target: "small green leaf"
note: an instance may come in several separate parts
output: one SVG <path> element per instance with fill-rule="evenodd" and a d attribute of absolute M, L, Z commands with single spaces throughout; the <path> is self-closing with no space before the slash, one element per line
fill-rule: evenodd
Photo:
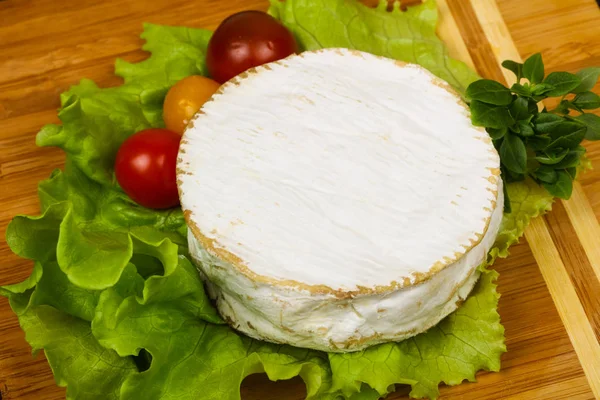
<path fill-rule="evenodd" d="M 539 112 L 538 107 L 538 103 L 536 100 L 530 99 L 528 101 L 528 109 L 529 113 L 533 116 L 537 115 Z"/>
<path fill-rule="evenodd" d="M 560 162 L 565 158 L 569 151 L 568 149 L 560 149 L 556 151 L 550 151 L 539 154 L 535 156 L 535 160 L 536 160 L 542 164 L 551 165 L 556 164 Z"/>
<path fill-rule="evenodd" d="M 510 112 L 514 120 L 518 121 L 527 119 L 530 115 L 528 108 L 528 100 L 519 96 L 509 107 Z"/>
<path fill-rule="evenodd" d="M 572 168 L 567 168 L 564 170 L 568 173 L 572 180 L 575 180 L 577 175 L 577 168 L 575 167 L 570 167 Z"/>
<path fill-rule="evenodd" d="M 569 114 L 569 108 L 568 104 L 569 102 L 565 100 L 562 100 L 557 107 L 553 110 L 552 111 L 553 113 L 557 113 L 566 115 Z"/>
<path fill-rule="evenodd" d="M 581 113 L 585 112 L 583 110 L 583 109 L 576 104 L 568 100 L 561 100 L 560 107 L 566 107 L 566 109 L 570 109 L 575 110 Z"/>
<path fill-rule="evenodd" d="M 596 140 L 600 139 L 600 116 L 593 114 L 589 113 L 585 113 L 574 118 L 586 125 L 587 130 L 585 134 L 585 139 L 590 140 Z"/>
<path fill-rule="evenodd" d="M 544 78 L 544 65 L 542 57 L 540 53 L 536 53 L 528 58 L 524 63 L 523 68 L 523 75 L 532 83 L 541 83 Z"/>
<path fill-rule="evenodd" d="M 520 173 L 514 172 L 506 168 L 506 166 L 502 165 L 501 164 L 501 169 L 503 178 L 507 183 L 525 181 L 526 177 L 525 173 Z"/>
<path fill-rule="evenodd" d="M 573 182 L 571 177 L 568 172 L 563 170 L 557 171 L 558 177 L 555 183 L 543 183 L 544 188 L 552 195 L 559 198 L 564 199 L 568 199 L 571 197 L 573 186 Z"/>
<path fill-rule="evenodd" d="M 519 174 L 523 174 L 526 172 L 527 154 L 525 145 L 521 138 L 514 134 L 508 133 L 505 136 L 500 149 L 500 157 L 502 162 L 508 170 L 515 172 Z"/>
<path fill-rule="evenodd" d="M 548 183 L 555 183 L 558 179 L 558 175 L 555 169 L 549 166 L 543 165 L 534 171 L 533 175 L 537 179 L 543 182 Z"/>
<path fill-rule="evenodd" d="M 564 169 L 569 168 L 576 167 L 580 164 L 581 156 L 585 153 L 585 149 L 583 149 L 583 154 L 580 150 L 576 149 L 576 150 L 569 151 L 563 160 L 553 166 L 553 168 L 558 169 Z"/>
<path fill-rule="evenodd" d="M 504 205 L 503 212 L 506 214 L 510 214 L 512 211 L 511 203 L 510 198 L 508 194 L 508 185 L 506 184 L 503 185 L 504 201 Z"/>
<path fill-rule="evenodd" d="M 536 96 L 540 96 L 545 94 L 556 88 L 552 85 L 545 83 L 539 83 L 541 84 L 536 84 L 531 91 L 532 94 Z"/>
<path fill-rule="evenodd" d="M 535 135 L 535 136 L 528 138 L 528 145 L 532 150 L 537 151 L 541 151 L 545 149 L 550 144 L 552 140 L 549 136 L 545 135 Z"/>
<path fill-rule="evenodd" d="M 109 400 L 122 399 L 120 393 L 125 381 L 139 374 L 131 357 L 121 357 L 114 350 L 101 346 L 93 335 L 89 323 L 48 305 L 41 305 L 33 308 L 19 318 L 20 325 L 26 333 L 27 340 L 35 351 L 43 348 L 56 380 L 62 386 L 67 386 L 66 399 Z M 68 292 L 66 296 L 72 294 Z"/>
<path fill-rule="evenodd" d="M 523 75 L 523 64 L 510 60 L 506 60 L 500 65 L 506 69 L 512 71 L 515 75 L 517 79 L 517 83 L 522 79 Z"/>
<path fill-rule="evenodd" d="M 581 79 L 581 84 L 571 91 L 573 93 L 579 93 L 589 91 L 594 87 L 600 75 L 600 67 L 591 67 L 581 70 L 575 74 Z"/>
<path fill-rule="evenodd" d="M 518 121 L 518 125 L 520 129 L 520 136 L 527 137 L 533 136 L 535 133 L 529 122 L 521 120 L 523 121 Z"/>
<path fill-rule="evenodd" d="M 504 127 L 511 126 L 515 121 L 511 116 L 507 107 L 491 105 L 475 100 L 470 103 L 472 123 L 477 126 L 480 126 L 499 129 Z"/>
<path fill-rule="evenodd" d="M 560 134 L 560 127 L 555 130 L 551 135 L 552 138 L 555 138 L 548 146 L 549 149 L 554 148 L 560 148 L 573 149 L 577 147 L 585 137 L 586 130 L 586 126 L 581 126 L 581 128 L 571 133 Z"/>
<path fill-rule="evenodd" d="M 532 95 L 529 87 L 524 86 L 518 83 L 516 83 L 511 86 L 511 91 L 516 94 L 520 96 L 529 97 L 533 96 Z"/>
<path fill-rule="evenodd" d="M 469 101 L 476 100 L 489 104 L 502 106 L 503 105 L 509 105 L 513 99 L 512 94 L 508 88 L 498 82 L 492 80 L 483 79 L 476 81 L 469 85 L 466 91 L 466 96 Z"/>
<path fill-rule="evenodd" d="M 585 125 L 575 119 L 566 119 L 555 127 L 549 132 L 551 138 L 556 139 L 561 136 L 566 136 L 585 128 Z"/>
<path fill-rule="evenodd" d="M 585 109 L 589 110 L 599 108 L 600 106 L 600 96 L 595 93 L 589 91 L 587 92 L 583 92 L 578 94 L 572 102 L 575 105 L 581 109 Z"/>
<path fill-rule="evenodd" d="M 581 156 L 583 156 L 587 151 L 587 150 L 584 146 L 580 145 L 579 146 L 572 150 L 572 151 L 576 152 Z"/>
<path fill-rule="evenodd" d="M 507 133 L 508 129 L 505 127 L 499 129 L 491 128 L 486 128 L 486 130 L 489 135 L 493 140 L 497 140 L 502 138 Z"/>
<path fill-rule="evenodd" d="M 558 115 L 550 113 L 541 113 L 537 115 L 534 121 L 535 130 L 539 133 L 548 133 L 550 132 L 559 125 L 565 121 L 565 119 Z"/>
<path fill-rule="evenodd" d="M 566 72 L 553 72 L 548 75 L 544 81 L 544 83 L 552 85 L 556 88 L 546 93 L 548 97 L 562 96 L 567 94 L 581 84 L 581 79 L 577 76 L 573 74 Z"/>

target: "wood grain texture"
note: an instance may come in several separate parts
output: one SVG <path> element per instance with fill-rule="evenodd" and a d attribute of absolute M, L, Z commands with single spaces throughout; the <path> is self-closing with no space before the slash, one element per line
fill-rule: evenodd
<path fill-rule="evenodd" d="M 540 266 L 540 270 L 548 287 L 581 364 L 595 398 L 599 398 L 600 394 L 596 390 L 600 378 L 598 364 L 600 360 L 600 348 L 592 326 L 592 322 L 587 317 L 585 310 L 580 301 L 576 288 L 571 282 L 570 276 L 563 261 L 568 255 L 560 254 L 549 232 L 544 218 L 535 218 L 528 227 L 527 237 L 530 242 L 535 258 Z M 546 267 L 541 267 L 542 263 Z"/>
<path fill-rule="evenodd" d="M 448 2 L 449 9 L 452 14 L 460 19 L 458 24 L 459 30 L 474 63 L 476 71 L 483 77 L 495 80 L 503 80 L 502 72 L 489 42 L 486 37 L 482 24 L 478 22 L 478 18 L 470 1 L 458 1 L 452 0 Z M 469 20 L 472 23 L 464 23 Z"/>
<path fill-rule="evenodd" d="M 600 226 L 595 218 L 579 184 L 574 184 L 574 195 L 570 200 L 556 202 L 552 213 L 545 217 L 548 227 L 539 221 L 534 221 L 525 233 L 547 284 L 556 306 L 578 356 L 591 389 L 596 398 L 600 398 L 600 349 L 598 323 L 600 319 L 597 311 L 600 304 L 599 294 L 600 282 L 594 268 L 596 260 L 590 260 L 588 256 L 594 252 L 593 238 L 585 235 L 600 232 Z M 500 44 L 497 48 L 503 48 L 506 57 L 521 62 L 520 54 L 510 47 L 512 40 L 494 0 L 484 0 L 473 3 L 477 14 L 484 27 L 484 31 L 489 43 Z M 508 74 L 507 82 L 510 86 L 516 80 L 512 74 Z M 546 106 L 552 108 L 557 101 L 546 101 Z M 495 51 L 498 62 L 503 60 Z M 507 51 L 514 51 L 512 55 Z M 500 26 L 505 28 L 496 29 Z"/>
<path fill-rule="evenodd" d="M 569 263 L 569 267 L 566 271 L 591 327 L 597 342 L 600 340 L 600 299 L 600 280 L 594 279 L 595 273 L 575 230 L 565 208 L 565 204 L 570 204 L 571 201 L 564 203 L 560 201 L 554 204 L 552 211 L 544 217 L 548 226 L 551 237 L 564 263 Z"/>
<path fill-rule="evenodd" d="M 112 74 L 115 57 L 137 62 L 145 57 L 139 37 L 142 21 L 213 29 L 229 13 L 244 9 L 266 9 L 266 0 L 203 0 L 196 2 L 160 0 L 149 2 L 138 0 L 87 0 L 59 2 L 52 0 L 8 0 L 0 2 L 0 179 L 0 231 L 3 237 L 10 218 L 17 214 L 35 214 L 39 211 L 36 194 L 36 184 L 64 162 L 59 150 L 35 148 L 34 135 L 44 123 L 57 122 L 58 94 L 83 77 L 94 79 L 101 86 L 117 85 L 121 80 Z M 500 273 L 499 290 L 502 294 L 499 309 L 506 332 L 508 352 L 503 356 L 503 370 L 499 373 L 479 373 L 477 382 L 442 389 L 442 399 L 593 399 L 594 395 L 529 245 L 524 242 L 511 248 L 511 257 L 497 263 L 496 268 Z M 515 42 L 491 43 L 479 21 L 490 23 L 477 5 L 477 0 L 438 0 L 444 13 L 439 31 L 449 44 L 451 53 L 477 68 L 481 75 L 498 79 L 497 60 L 517 49 L 523 57 L 542 50 L 549 70 L 575 70 L 592 65 L 600 65 L 600 11 L 593 0 L 498 0 L 498 7 Z M 64 398 L 64 389 L 57 388 L 43 356 L 32 358 L 23 334 L 5 299 L 0 299 L 0 388 L 4 399 L 53 400 Z M 546 232 L 553 245 L 574 247 L 559 256 L 567 271 L 583 257 L 589 262 L 578 273 L 585 280 L 600 262 L 590 237 L 577 243 L 561 240 L 565 232 L 578 237 L 596 233 L 597 219 L 586 225 L 580 216 L 589 217 L 590 211 L 600 218 L 600 147 L 599 143 L 587 147 L 596 170 L 582 176 L 580 194 L 588 201 L 589 207 L 572 209 L 565 204 L 564 211 L 548 219 Z M 247 378 L 242 389 L 242 398 L 268 400 L 302 399 L 305 393 L 301 379 L 272 383 L 261 374 Z M 31 271 L 31 264 L 14 256 L 3 241 L 0 245 L 0 285 L 22 281 Z M 390 399 L 407 399 L 407 388 L 400 388 Z M 584 286 L 577 291 L 572 287 L 576 300 L 595 286 Z M 583 315 L 575 318 L 575 323 L 588 321 L 582 305 Z M 565 286 L 573 279 L 567 272 Z M 502 25 L 493 25 L 494 29 L 503 30 Z"/>
<path fill-rule="evenodd" d="M 595 217 L 593 209 L 580 183 L 576 181 L 575 187 L 571 201 L 563 202 L 565 209 L 582 246 L 587 256 L 587 258 L 597 278 L 600 279 L 600 247 L 598 244 L 598 238 L 600 238 L 600 225 Z M 600 309 L 600 306 L 596 311 Z"/>

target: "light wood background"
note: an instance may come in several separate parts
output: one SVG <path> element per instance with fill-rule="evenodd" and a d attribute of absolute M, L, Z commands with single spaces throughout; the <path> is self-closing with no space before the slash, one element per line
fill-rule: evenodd
<path fill-rule="evenodd" d="M 0 0 L 0 231 L 3 237 L 8 223 L 15 214 L 35 214 L 39 211 L 36 193 L 37 182 L 48 177 L 51 170 L 62 165 L 64 156 L 58 149 L 35 148 L 34 138 L 41 125 L 58 121 L 56 114 L 60 93 L 83 77 L 91 78 L 101 86 L 117 85 L 121 81 L 112 74 L 115 57 L 138 62 L 146 57 L 139 37 L 142 21 L 214 29 L 221 20 L 233 12 L 245 9 L 267 9 L 267 0 L 156 0 L 152 1 L 132 0 Z M 480 373 L 477 382 L 441 389 L 443 399 L 564 399 L 579 400 L 600 398 L 600 228 L 600 142 L 587 145 L 595 170 L 583 175 L 571 201 L 556 203 L 552 213 L 532 224 L 521 244 L 512 247 L 509 259 L 498 261 L 501 318 L 506 329 L 508 351 L 503 358 L 503 370 L 499 373 Z M 574 71 L 587 66 L 600 66 L 600 9 L 594 0 L 438 0 L 442 16 L 440 33 L 450 46 L 452 53 L 475 66 L 481 75 L 498 80 L 505 79 L 498 60 L 522 57 L 542 51 L 548 71 L 564 70 Z M 64 389 L 56 387 L 43 355 L 34 359 L 7 301 L 0 297 L 0 399 L 53 400 L 64 398 Z M 242 389 L 242 399 L 280 400 L 305 398 L 301 380 L 271 383 L 260 375 L 247 378 Z M 3 239 L 0 243 L 0 284 L 16 283 L 28 276 L 32 264 L 13 256 Z M 390 399 L 407 398 L 407 388 L 400 387 Z"/>

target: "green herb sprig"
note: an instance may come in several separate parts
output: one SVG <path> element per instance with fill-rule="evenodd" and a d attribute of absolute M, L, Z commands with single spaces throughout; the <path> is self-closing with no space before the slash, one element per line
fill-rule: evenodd
<path fill-rule="evenodd" d="M 509 88 L 498 82 L 486 79 L 477 80 L 468 86 L 466 96 L 471 108 L 471 117 L 474 125 L 485 127 L 500 155 L 502 177 L 506 183 L 524 180 L 528 175 L 554 196 L 563 199 L 570 199 L 576 174 L 586 150 L 580 143 L 584 140 L 600 140 L 600 117 L 587 111 L 600 108 L 600 97 L 591 91 L 600 76 L 600 67 L 586 68 L 575 74 L 564 72 L 552 72 L 546 76 L 542 56 L 538 53 L 528 58 L 523 64 L 508 60 L 501 65 L 515 74 L 518 81 Z M 550 97 L 561 97 L 559 105 L 553 110 L 543 109 L 539 112 L 538 103 Z M 506 195 L 505 211 L 510 212 L 510 201 Z"/>

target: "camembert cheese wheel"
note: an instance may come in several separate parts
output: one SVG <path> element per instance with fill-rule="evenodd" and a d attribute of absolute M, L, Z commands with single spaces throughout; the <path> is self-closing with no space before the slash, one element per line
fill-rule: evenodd
<path fill-rule="evenodd" d="M 328 49 L 297 55 L 253 69 L 224 84 L 191 122 L 182 139 L 178 163 L 178 181 L 181 203 L 188 224 L 190 252 L 222 316 L 236 329 L 252 337 L 278 343 L 334 352 L 354 351 L 383 342 L 402 340 L 429 329 L 458 307 L 480 277 L 477 269 L 493 244 L 502 218 L 503 198 L 498 155 L 485 130 L 472 126 L 467 106 L 447 84 L 420 67 L 356 51 L 341 49 Z"/>

